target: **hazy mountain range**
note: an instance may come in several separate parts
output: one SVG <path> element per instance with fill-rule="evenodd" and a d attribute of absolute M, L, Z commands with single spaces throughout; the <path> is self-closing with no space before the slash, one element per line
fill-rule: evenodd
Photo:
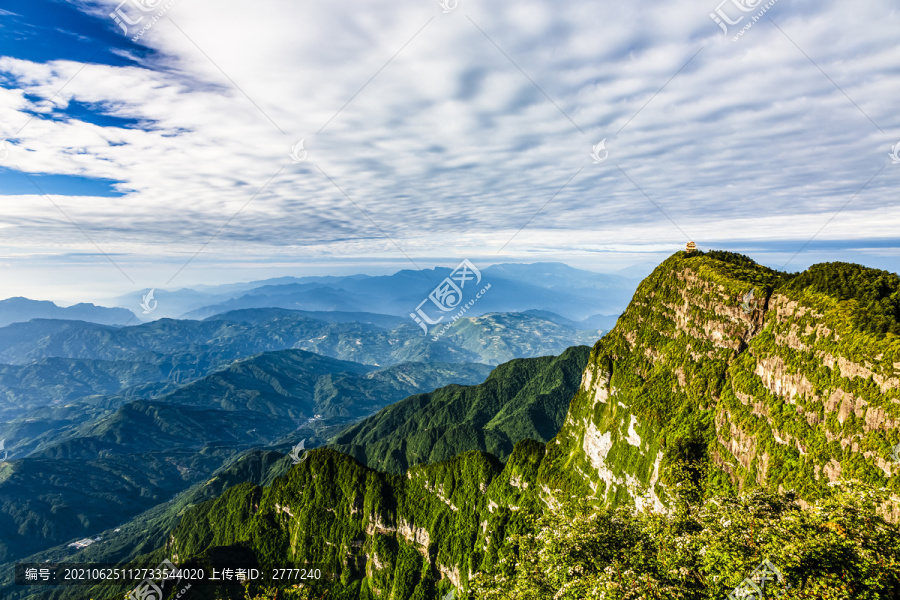
<path fill-rule="evenodd" d="M 483 383 L 494 365 L 517 357 L 558 354 L 574 344 L 596 341 L 598 331 L 573 329 L 574 322 L 553 313 L 497 313 L 461 318 L 436 341 L 407 318 L 367 312 L 301 311 L 267 307 L 234 310 L 204 319 L 164 319 L 122 326 L 59 318 L 37 318 L 0 327 L 0 435 L 8 459 L 0 464 L 0 561 L 14 560 L 41 549 L 93 535 L 164 503 L 256 447 L 287 449 L 302 439 L 312 448 L 353 423 L 405 397 L 453 386 Z"/>
<path fill-rule="evenodd" d="M 498 314 L 461 318 L 436 342 L 412 324 L 402 321 L 392 329 L 357 321 L 345 321 L 355 315 L 344 313 L 327 321 L 282 309 L 248 309 L 220 315 L 203 321 L 165 319 L 121 328 L 84 322 L 37 319 L 0 328 L 0 363 L 0 393 L 0 417 L 14 418 L 30 409 L 77 400 L 108 406 L 139 397 L 155 398 L 229 365 L 241 358 L 272 350 L 301 349 L 324 356 L 374 366 L 387 366 L 403 362 L 478 363 L 493 365 L 515 358 L 558 353 L 573 344 L 595 342 L 597 331 L 579 331 L 538 316 L 522 314 Z M 378 319 L 385 326 L 395 322 Z"/>
<path fill-rule="evenodd" d="M 246 283 L 176 289 L 153 288 L 152 312 L 146 314 L 140 304 L 151 289 L 147 288 L 124 296 L 106 299 L 104 305 L 124 308 L 134 313 L 134 318 L 140 321 L 164 317 L 199 319 L 238 309 L 274 307 L 308 311 L 375 313 L 406 318 L 434 288 L 454 271 L 450 267 L 417 270 L 403 270 L 387 276 L 356 275 L 341 276 L 283 277 Z M 531 264 L 496 264 L 480 270 L 481 280 L 479 288 L 489 283 L 492 289 L 471 308 L 471 314 L 478 315 L 491 312 L 524 312 L 530 310 L 548 311 L 577 322 L 596 315 L 618 315 L 627 303 L 639 280 L 622 275 L 604 274 L 573 268 L 561 263 L 535 263 Z M 60 316 L 34 312 L 31 316 L 21 311 L 7 317 L 0 303 L 0 324 L 34 318 L 65 318 Z M 102 321 L 85 314 L 82 320 L 121 324 L 122 311 L 116 311 L 104 316 Z"/>
<path fill-rule="evenodd" d="M 900 481 L 890 453 L 900 442 L 900 283 L 895 274 L 842 263 L 816 265 L 798 275 L 773 271 L 735 253 L 676 253 L 641 284 L 612 330 L 602 335 L 573 328 L 573 320 L 541 310 L 466 316 L 436 342 L 400 317 L 248 307 L 198 321 L 165 319 L 122 328 L 75 321 L 37 320 L 0 327 L 0 358 L 0 389 L 6 419 L 0 431 L 11 457 L 0 464 L 0 561 L 160 561 L 176 555 L 181 566 L 221 566 L 239 555 L 264 566 L 316 563 L 335 575 L 307 590 L 320 598 L 390 598 L 488 597 L 482 591 L 512 585 L 502 558 L 524 551 L 514 536 L 560 537 L 557 556 L 570 558 L 583 542 L 537 524 L 573 499 L 599 507 L 657 511 L 639 556 L 617 575 L 695 591 L 691 598 L 721 597 L 745 576 L 730 562 L 759 560 L 749 547 L 741 559 L 725 537 L 690 548 L 728 547 L 729 566 L 705 565 L 702 553 L 688 556 L 653 549 L 662 529 L 704 512 L 683 507 L 685 489 L 728 503 L 733 494 L 793 489 L 781 502 L 811 506 L 847 480 L 883 491 L 873 528 L 900 537 Z M 829 519 L 844 552 L 814 543 L 774 542 L 768 546 L 790 577 L 806 586 L 826 582 L 856 557 L 858 539 L 839 538 L 852 524 Z M 127 590 L 113 587 L 48 590 L 44 598 L 114 598 Z M 687 584 L 663 566 L 674 560 L 699 574 Z M 27 590 L 12 588 L 6 567 L 0 595 L 23 600 Z M 301 441 L 313 451 L 298 465 L 286 454 Z M 639 544 L 614 526 L 605 544 Z M 86 535 L 100 538 L 82 550 L 67 545 Z M 765 539 L 779 540 L 789 528 L 773 524 Z M 703 539 L 724 535 L 718 520 Z M 604 561 L 625 560 L 626 550 L 618 550 Z M 893 552 L 893 542 L 882 540 L 878 552 Z"/>
<path fill-rule="evenodd" d="M 0 560 L 9 560 L 71 538 L 105 529 L 167 499 L 213 472 L 227 459 L 245 449 L 272 444 L 319 416 L 322 424 L 352 422 L 409 395 L 438 388 L 452 381 L 465 384 L 482 382 L 491 367 L 477 364 L 404 363 L 381 369 L 297 350 L 285 350 L 253 355 L 153 400 L 133 400 L 114 408 L 71 403 L 58 407 L 42 407 L 0 425 L 0 438 L 6 438 L 10 455 L 23 457 L 0 465 Z"/>
<path fill-rule="evenodd" d="M 450 593 L 486 597 L 477 576 L 493 577 L 494 587 L 512 585 L 501 557 L 523 551 L 511 534 L 552 536 L 566 532 L 532 530 L 542 515 L 575 497 L 600 505 L 655 509 L 654 531 L 662 535 L 668 513 L 683 521 L 694 513 L 678 513 L 679 485 L 699 485 L 707 495 L 785 487 L 811 505 L 834 485 L 850 479 L 886 490 L 889 500 L 879 511 L 897 521 L 900 489 L 890 454 L 900 435 L 894 407 L 900 400 L 900 278 L 893 274 L 840 263 L 815 266 L 800 274 L 778 273 L 738 255 L 712 252 L 674 255 L 645 280 L 613 330 L 587 351 L 575 347 L 557 358 L 523 359 L 499 366 L 480 386 L 452 386 L 407 398 L 332 436 L 332 447 L 311 451 L 309 459 L 285 471 L 285 462 L 269 462 L 274 478 L 256 474 L 217 497 L 186 509 L 171 532 L 147 558 L 176 554 L 182 565 L 210 567 L 223 564 L 228 556 L 250 556 L 261 565 L 315 562 L 337 577 L 313 583 L 315 593 L 331 598 L 438 598 Z M 669 551 L 658 554 L 651 541 L 612 527 L 608 543 L 625 536 L 623 549 L 603 561 L 627 560 L 630 568 L 612 577 L 653 577 L 668 589 L 688 585 L 694 598 L 721 597 L 741 581 L 743 567 L 703 562 L 703 549 L 723 547 L 736 560 L 759 561 L 748 547 L 746 558 L 720 530 L 729 523 L 717 520 L 682 564 L 694 565 L 701 580 L 679 583 L 682 574 L 655 567 L 683 559 Z M 847 539 L 852 524 L 832 515 L 830 527 L 839 546 L 805 544 L 817 530 L 807 530 L 794 542 L 766 543 L 767 551 L 798 587 L 813 589 L 858 560 L 857 538 Z M 876 569 L 868 581 L 843 571 L 861 586 L 892 585 L 888 571 Z M 769 526 L 760 512 L 765 536 L 788 536 L 790 527 Z M 868 516 L 871 527 L 897 532 L 882 517 Z M 626 551 L 636 543 L 649 544 L 632 558 Z M 782 509 L 770 504 L 766 512 L 775 519 Z M 578 551 L 580 537 L 559 558 Z M 893 541 L 878 548 L 893 557 Z"/>
<path fill-rule="evenodd" d="M 131 311 L 124 308 L 112 308 L 86 303 L 81 303 L 66 307 L 61 307 L 52 302 L 33 300 L 21 297 L 15 297 L 0 300 L 0 327 L 13 323 L 28 321 L 34 319 L 59 319 L 78 320 L 111 325 L 125 324 L 135 316 Z"/>

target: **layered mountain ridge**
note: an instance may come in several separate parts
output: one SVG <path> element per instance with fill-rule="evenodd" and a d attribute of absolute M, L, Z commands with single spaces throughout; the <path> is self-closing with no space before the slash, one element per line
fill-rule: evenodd
<path fill-rule="evenodd" d="M 345 429 L 332 440 L 331 448 L 353 457 L 366 466 L 393 473 L 402 473 L 413 465 L 438 462 L 466 451 L 483 450 L 503 460 L 508 458 L 516 442 L 525 439 L 549 440 L 558 432 L 589 355 L 589 348 L 577 345 L 556 357 L 520 359 L 500 365 L 481 384 L 468 386 L 453 385 L 408 397 Z"/>
<path fill-rule="evenodd" d="M 889 491 L 893 499 L 880 508 L 895 523 L 900 515 L 900 465 L 893 461 L 891 450 L 900 440 L 900 338 L 900 276 L 843 263 L 817 265 L 800 274 L 779 273 L 734 253 L 678 253 L 663 262 L 642 284 L 615 327 L 594 346 L 559 433 L 547 443 L 519 440 L 505 464 L 485 451 L 466 452 L 442 462 L 413 466 L 402 474 L 379 473 L 332 449 L 313 450 L 308 458 L 264 488 L 251 483 L 232 486 L 218 498 L 190 508 L 160 553 L 186 566 L 215 564 L 215 556 L 249 552 L 263 565 L 319 563 L 334 577 L 307 587 L 308 597 L 436 599 L 453 589 L 464 595 L 473 588 L 473 575 L 495 569 L 507 556 L 511 536 L 533 529 L 533 515 L 550 511 L 574 497 L 596 504 L 671 512 L 678 501 L 677 487 L 688 480 L 708 496 L 761 489 L 794 490 L 803 504 L 823 498 L 832 483 L 853 480 Z M 724 582 L 717 582 L 715 593 L 724 592 Z"/>

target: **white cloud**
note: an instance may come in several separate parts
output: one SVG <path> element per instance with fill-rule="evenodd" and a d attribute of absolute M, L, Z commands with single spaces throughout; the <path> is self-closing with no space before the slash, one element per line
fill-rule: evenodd
<path fill-rule="evenodd" d="M 639 4 L 529 1 L 485 4 L 460 0 L 458 10 L 442 15 L 436 2 L 263 2 L 181 0 L 140 40 L 158 51 L 143 67 L 87 66 L 64 60 L 42 63 L 0 57 L 0 70 L 18 89 L 0 89 L 0 136 L 14 140 L 10 160 L 26 171 L 112 178 L 123 182 L 124 198 L 53 198 L 102 248 L 133 268 L 138 286 L 159 284 L 162 273 L 193 253 L 259 192 L 205 250 L 225 263 L 242 256 L 402 256 L 379 228 L 413 257 L 495 254 L 581 168 L 577 176 L 502 252 L 511 258 L 593 252 L 599 238 L 637 248 L 652 244 L 682 245 L 684 237 L 616 167 L 620 168 L 689 235 L 697 239 L 770 240 L 808 239 L 882 167 L 888 165 L 818 236 L 823 239 L 896 237 L 900 216 L 895 199 L 900 170 L 888 162 L 887 151 L 900 137 L 900 122 L 893 109 L 898 94 L 896 39 L 900 15 L 885 2 L 856 5 L 781 1 L 768 13 L 789 37 L 764 17 L 738 43 L 724 37 L 707 15 L 714 9 L 685 0 Z M 56 245 L 63 252 L 96 250 L 46 199 L 30 195 L 3 197 L 4 246 L 25 253 Z M 132 129 L 36 118 L 15 135 L 37 106 L 22 94 L 48 99 L 63 87 L 52 103 L 62 109 L 73 99 L 146 124 Z M 606 137 L 610 160 L 595 166 L 587 155 L 592 145 Z M 287 153 L 299 138 L 306 138 L 308 162 L 292 165 Z M 84 4 L 103 18 L 119 2 Z M 327 173 L 378 226 L 373 225 L 315 166 Z M 203 276 L 187 269 L 178 283 L 185 285 Z M 700 53 L 662 91 L 658 90 L 700 49 Z M 512 64 L 477 28 L 481 28 L 516 64 Z M 803 51 L 835 81 L 829 82 Z M 167 269 L 147 269 L 154 260 Z"/>

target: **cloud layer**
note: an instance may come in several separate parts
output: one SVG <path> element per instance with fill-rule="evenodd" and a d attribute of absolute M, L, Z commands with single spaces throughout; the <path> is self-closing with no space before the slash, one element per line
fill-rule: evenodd
<path fill-rule="evenodd" d="M 450 256 L 498 256 L 498 260 L 565 257 L 588 253 L 670 251 L 692 238 L 702 245 L 781 244 L 801 246 L 808 240 L 865 240 L 898 237 L 900 168 L 887 156 L 900 135 L 897 39 L 900 13 L 886 1 L 863 4 L 780 0 L 735 43 L 708 16 L 717 8 L 683 0 L 634 4 L 528 0 L 512 3 L 459 1 L 456 9 L 444 14 L 437 2 L 262 2 L 179 0 L 136 42 L 152 51 L 139 55 L 123 35 L 119 65 L 61 58 L 40 62 L 10 54 L 0 58 L 0 138 L 9 140 L 4 168 L 36 173 L 114 179 L 123 197 L 9 195 L 1 197 L 4 265 L 19 267 L 23 257 L 46 256 L 48 274 L 54 257 L 89 252 L 108 270 L 103 285 L 132 286 L 97 249 L 109 255 L 138 287 L 163 284 L 198 250 L 197 265 L 254 259 L 263 264 L 352 256 L 417 261 Z M 119 2 L 82 2 L 82 12 L 119 32 L 108 15 Z M 64 116 L 74 103 L 137 125 L 117 126 L 86 116 Z M 172 286 L 209 280 L 192 262 Z M 603 138 L 610 157 L 596 165 L 588 153 Z M 296 165 L 287 154 L 301 138 L 309 155 Z M 743 14 L 730 2 L 721 9 L 730 15 Z"/>

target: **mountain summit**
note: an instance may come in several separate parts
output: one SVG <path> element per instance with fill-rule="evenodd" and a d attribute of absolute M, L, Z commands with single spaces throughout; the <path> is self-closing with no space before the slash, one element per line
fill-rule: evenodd
<path fill-rule="evenodd" d="M 890 461 L 891 445 L 900 441 L 900 340 L 897 326 L 900 321 L 900 276 L 845 263 L 819 264 L 796 276 L 776 272 L 739 255 L 712 251 L 706 254 L 678 253 L 660 265 L 641 285 L 614 329 L 596 344 L 563 428 L 548 451 L 547 469 L 570 478 L 574 472 L 582 490 L 618 503 L 627 499 L 662 510 L 667 495 L 662 482 L 666 465 L 685 458 L 708 463 L 711 470 L 703 483 L 715 492 L 764 486 L 795 490 L 808 501 L 818 498 L 829 483 L 851 478 L 900 491 L 896 475 L 900 466 Z M 895 521 L 900 517 L 896 503 L 892 510 Z"/>
<path fill-rule="evenodd" d="M 331 598 L 437 598 L 451 590 L 478 591 L 473 575 L 499 569 L 522 548 L 542 517 L 573 501 L 649 515 L 651 532 L 671 526 L 676 536 L 691 535 L 685 519 L 713 519 L 702 535 L 716 536 L 733 521 L 715 516 L 718 502 L 699 512 L 678 513 L 685 482 L 706 498 L 759 492 L 755 500 L 727 500 L 722 506 L 762 506 L 761 513 L 742 508 L 727 514 L 755 520 L 761 515 L 787 514 L 787 519 L 818 519 L 797 540 L 824 531 L 828 541 L 862 556 L 865 536 L 843 539 L 855 525 L 831 520 L 829 508 L 801 511 L 828 495 L 830 484 L 853 480 L 888 490 L 879 511 L 896 522 L 900 483 L 890 450 L 900 439 L 900 317 L 900 276 L 845 263 L 817 264 L 801 274 L 780 273 L 735 253 L 678 253 L 663 262 L 642 284 L 612 331 L 595 344 L 559 434 L 547 443 L 520 440 L 505 463 L 485 452 L 466 452 L 443 462 L 413 466 L 401 475 L 377 472 L 332 449 L 318 449 L 267 488 L 245 483 L 187 511 L 165 549 L 187 565 L 215 566 L 215 557 L 248 550 L 261 565 L 317 563 L 332 574 L 322 589 Z M 691 598 L 721 597 L 744 577 L 743 568 L 726 571 L 702 550 L 676 544 L 682 560 L 650 540 L 625 544 L 636 556 L 661 561 L 658 577 L 705 592 Z M 611 519 L 609 544 L 635 534 L 620 513 L 597 513 L 585 521 L 575 517 L 539 531 L 536 542 L 569 535 L 551 555 L 568 556 L 566 548 L 593 553 L 584 560 L 613 588 L 630 567 L 616 575 L 603 570 L 622 558 L 617 551 L 602 560 L 581 543 L 595 535 L 597 519 Z M 844 571 L 838 550 L 800 544 L 778 560 L 792 560 L 785 574 L 815 586 Z M 740 545 L 745 563 L 761 561 L 751 522 L 749 543 L 743 531 L 724 541 L 724 558 Z M 786 546 L 776 540 L 798 530 L 783 527 L 766 530 L 768 553 Z M 862 530 L 887 531 L 869 515 Z M 770 501 L 766 494 L 790 489 L 796 491 Z M 671 561 L 691 566 L 671 570 Z"/>

